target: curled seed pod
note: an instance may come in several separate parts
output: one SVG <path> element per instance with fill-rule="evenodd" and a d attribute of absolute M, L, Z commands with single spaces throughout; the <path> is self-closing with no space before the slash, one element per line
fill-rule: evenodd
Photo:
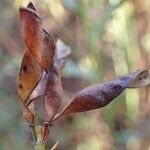
<path fill-rule="evenodd" d="M 95 109 L 100 108 L 105 106 L 113 100 L 119 95 L 127 88 L 132 86 L 133 88 L 133 84 L 134 82 L 134 87 L 139 87 L 139 85 L 147 85 L 149 84 L 142 84 L 143 81 L 144 83 L 146 79 L 149 78 L 148 72 L 145 70 L 139 70 L 131 74 L 123 76 L 115 80 L 113 80 L 103 84 L 99 84 L 91 86 L 88 87 L 82 90 L 77 94 L 63 111 L 54 118 L 54 120 L 59 117 L 66 114 L 81 112 Z M 142 74 L 147 75 L 138 82 L 136 81 L 144 75 Z M 139 83 L 140 81 L 140 84 Z"/>
<path fill-rule="evenodd" d="M 63 94 L 62 89 L 60 73 L 58 71 L 55 67 L 54 65 L 53 68 L 52 68 L 50 73 L 49 74 L 48 79 L 45 90 L 44 95 L 44 105 L 46 116 L 46 121 L 50 121 L 54 116 L 57 112 L 63 98 Z"/>
<path fill-rule="evenodd" d="M 56 52 L 54 58 L 54 62 L 51 70 L 48 75 L 48 78 L 47 83 L 45 87 L 44 98 L 44 105 L 46 116 L 46 121 L 51 122 L 52 119 L 56 114 L 58 110 L 62 100 L 63 100 L 63 93 L 61 79 L 61 71 L 65 64 L 67 60 L 68 55 L 72 52 L 71 51 L 70 47 L 69 47 L 61 41 L 59 40 L 57 40 L 56 45 Z"/>
<path fill-rule="evenodd" d="M 82 90 L 76 95 L 75 96 L 71 102 L 65 109 L 63 113 L 64 114 L 68 114 L 73 113 L 86 111 L 90 110 L 95 109 L 106 106 L 109 103 L 121 93 L 125 88 L 124 82 L 121 82 L 118 78 L 117 80 L 111 81 L 107 83 L 103 84 L 90 86 Z"/>
<path fill-rule="evenodd" d="M 21 67 L 18 80 L 18 94 L 21 101 L 25 108 L 24 115 L 27 120 L 28 121 L 30 117 L 27 117 L 33 113 L 29 113 L 30 108 L 29 107 L 32 102 L 39 96 L 43 96 L 44 99 L 44 93 L 47 93 L 45 89 L 51 89 L 46 86 L 47 84 L 50 86 L 48 82 L 49 77 L 48 79 L 49 74 L 51 74 L 51 69 L 53 65 L 54 59 L 53 59 L 55 52 L 55 44 L 54 40 L 42 27 L 42 21 L 38 14 L 37 13 L 35 8 L 32 3 L 29 3 L 27 7 L 28 8 L 20 8 L 20 16 L 22 33 L 28 50 L 25 52 L 25 56 L 23 58 Z M 48 105 L 54 106 L 53 101 Z"/>
<path fill-rule="evenodd" d="M 51 67 L 53 62 L 53 58 L 55 51 L 55 43 L 53 39 L 42 27 L 42 21 L 41 19 L 35 10 L 30 6 L 32 5 L 28 5 L 28 8 L 20 8 L 20 14 L 21 26 L 23 37 L 25 41 L 27 47 L 31 52 L 39 63 L 42 68 L 47 72 L 49 71 Z"/>

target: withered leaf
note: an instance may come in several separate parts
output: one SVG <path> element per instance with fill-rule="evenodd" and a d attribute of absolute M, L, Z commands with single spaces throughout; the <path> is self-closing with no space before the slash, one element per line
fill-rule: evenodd
<path fill-rule="evenodd" d="M 22 103 L 24 104 L 28 101 L 27 100 L 34 89 L 38 83 L 41 77 L 42 73 L 41 66 L 40 68 L 39 64 L 33 56 L 31 52 L 28 49 L 25 53 L 25 54 L 22 60 L 21 68 L 19 74 L 17 86 L 18 92 L 19 97 Z"/>
<path fill-rule="evenodd" d="M 53 62 L 53 58 L 55 50 L 55 44 L 53 39 L 46 31 L 42 29 L 42 21 L 41 19 L 33 8 L 28 6 L 30 8 L 20 8 L 20 16 L 22 33 L 26 44 L 28 49 L 30 50 L 39 63 L 41 67 L 45 69 L 46 73 L 47 72 L 49 71 L 51 67 Z"/>
<path fill-rule="evenodd" d="M 141 86 L 142 84 L 142 79 L 143 81 L 147 78 L 145 76 L 144 80 L 143 78 L 138 82 L 137 81 L 140 77 L 146 74 L 148 78 L 148 76 L 147 71 L 144 71 L 140 70 L 131 74 L 123 76 L 118 79 L 102 84 L 94 85 L 95 86 L 90 86 L 84 89 L 77 94 L 66 108 L 59 114 L 54 118 L 57 118 L 62 115 L 67 114 L 81 112 L 90 110 L 95 109 L 106 106 L 109 103 L 119 95 L 125 90 L 125 88 L 129 87 L 129 85 L 133 85 L 134 82 L 134 87 L 138 87 L 140 82 Z"/>

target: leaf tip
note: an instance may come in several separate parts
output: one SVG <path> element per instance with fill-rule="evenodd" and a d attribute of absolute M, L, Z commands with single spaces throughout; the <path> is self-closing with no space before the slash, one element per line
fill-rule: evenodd
<path fill-rule="evenodd" d="M 131 81 L 128 83 L 127 87 L 130 88 L 136 88 L 148 86 L 150 85 L 150 75 L 148 71 L 149 70 L 143 70 L 141 69 L 139 70 L 134 73 L 133 72 L 133 77 Z"/>
<path fill-rule="evenodd" d="M 33 4 L 32 2 L 29 2 L 27 6 L 27 8 L 29 8 L 35 11 L 36 11 L 36 9 Z"/>
<path fill-rule="evenodd" d="M 41 19 L 39 15 L 38 15 L 34 9 L 32 9 L 24 7 L 20 7 L 19 10 L 21 18 L 24 17 L 30 17 L 30 16 Z"/>
<path fill-rule="evenodd" d="M 59 39 L 58 38 L 56 44 L 57 50 L 57 54 L 59 58 L 64 58 L 68 57 L 71 53 L 71 48 L 62 41 Z"/>

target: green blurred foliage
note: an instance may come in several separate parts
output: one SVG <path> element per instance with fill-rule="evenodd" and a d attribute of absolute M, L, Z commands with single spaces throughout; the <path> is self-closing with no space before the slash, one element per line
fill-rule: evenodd
<path fill-rule="evenodd" d="M 90 84 L 103 82 L 133 71 L 139 68 L 146 68 L 150 69 L 150 26 L 149 22 L 150 14 L 150 1 L 146 0 L 32 0 L 43 19 L 43 27 L 56 38 L 59 38 L 68 44 L 72 48 L 72 53 L 64 69 L 62 79 L 63 85 L 67 100 L 62 103 L 62 107 L 66 105 L 70 99 L 76 92 Z M 88 112 L 77 114 L 63 118 L 56 122 L 51 128 L 49 141 L 47 147 L 50 148 L 59 139 L 58 149 L 63 150 L 110 150 L 114 149 L 125 150 L 146 150 L 150 149 L 150 93 L 148 88 L 137 90 L 128 90 L 114 101 L 104 108 Z M 1 0 L 0 3 L 0 120 L 0 150 L 28 150 L 32 149 L 31 136 L 27 125 L 22 117 L 21 106 L 17 99 L 16 88 L 16 81 L 19 68 L 25 47 L 20 30 L 18 8 L 27 4 L 29 0 Z"/>

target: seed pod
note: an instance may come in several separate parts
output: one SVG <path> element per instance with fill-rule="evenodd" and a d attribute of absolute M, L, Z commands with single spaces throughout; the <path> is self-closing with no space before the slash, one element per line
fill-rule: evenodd
<path fill-rule="evenodd" d="M 149 78 L 148 72 L 145 70 L 139 70 L 131 74 L 123 76 L 118 79 L 107 82 L 107 83 L 90 86 L 82 90 L 77 94 L 63 111 L 54 118 L 54 120 L 59 117 L 66 114 L 75 113 L 80 112 L 87 111 L 103 107 L 105 106 L 113 100 L 119 95 L 127 88 L 129 87 L 133 87 L 135 88 L 143 85 L 145 86 L 149 84 L 141 84 L 146 81 L 144 80 L 149 80 L 146 78 Z M 138 83 L 137 80 L 143 76 L 144 74 L 145 75 Z M 140 81 L 140 85 L 139 83 Z"/>
<path fill-rule="evenodd" d="M 31 6 L 30 8 L 28 4 L 28 8 L 20 8 L 20 12 L 21 28 L 23 36 L 24 39 L 27 47 L 34 56 L 35 58 L 39 63 L 42 68 L 47 72 L 49 71 L 53 63 L 53 58 L 55 51 L 55 43 L 53 39 L 42 27 L 42 21 L 41 19 L 35 10 Z"/>

